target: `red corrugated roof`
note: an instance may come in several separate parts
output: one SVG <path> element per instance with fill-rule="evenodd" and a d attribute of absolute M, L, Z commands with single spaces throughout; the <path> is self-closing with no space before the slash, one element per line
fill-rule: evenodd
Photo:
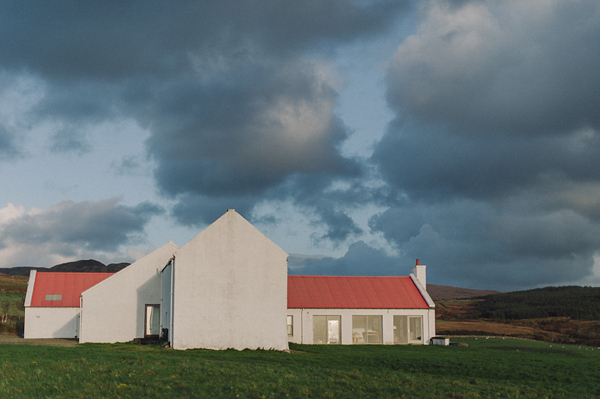
<path fill-rule="evenodd" d="M 329 309 L 336 308 L 345 309 L 349 308 L 360 309 L 417 309 L 430 308 L 410 277 L 377 277 L 337 276 L 288 276 L 288 308 L 312 308 Z"/>
<path fill-rule="evenodd" d="M 37 272 L 35 280 L 31 303 L 30 307 L 79 307 L 81 293 L 91 287 L 114 274 L 115 273 L 84 273 L 62 272 Z M 61 300 L 46 300 L 47 295 L 55 296 L 60 295 Z"/>

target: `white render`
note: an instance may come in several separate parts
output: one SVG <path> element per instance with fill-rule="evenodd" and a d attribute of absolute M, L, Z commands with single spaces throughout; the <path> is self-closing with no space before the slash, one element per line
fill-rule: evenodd
<path fill-rule="evenodd" d="M 104 343 L 127 342 L 137 338 L 144 338 L 144 330 L 145 306 L 153 304 L 161 305 L 161 314 L 162 308 L 161 271 L 179 248 L 171 242 L 83 292 L 81 302 L 80 343 L 89 342 L 100 342 Z"/>
<path fill-rule="evenodd" d="M 435 336 L 435 313 L 434 309 L 288 309 L 288 315 L 293 315 L 293 336 L 288 338 L 291 343 L 308 344 L 313 344 L 313 316 L 317 315 L 336 316 L 341 316 L 341 345 L 349 345 L 354 344 L 353 339 L 352 315 L 377 315 L 382 316 L 383 326 L 383 345 L 394 345 L 394 335 L 393 318 L 395 315 L 400 316 L 422 316 L 423 339 L 419 342 L 413 344 L 429 345 L 431 337 Z"/>
<path fill-rule="evenodd" d="M 235 211 L 230 210 L 176 252 L 174 261 L 168 270 L 172 277 L 171 286 L 172 299 L 169 335 L 172 346 L 177 349 L 197 348 L 220 349 L 254 349 L 258 348 L 284 350 L 288 349 L 286 322 L 287 294 L 287 254 Z"/>
<path fill-rule="evenodd" d="M 24 321 L 25 325 L 24 338 L 78 338 L 79 316 L 80 309 L 76 307 L 25 307 L 25 317 Z"/>

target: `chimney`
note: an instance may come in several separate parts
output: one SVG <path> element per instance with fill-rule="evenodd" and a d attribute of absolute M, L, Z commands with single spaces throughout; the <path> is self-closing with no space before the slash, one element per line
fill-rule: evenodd
<path fill-rule="evenodd" d="M 419 280 L 423 287 L 424 288 L 426 289 L 426 266 L 420 264 L 420 259 L 416 259 L 416 264 L 412 267 L 412 272 L 416 278 L 417 279 Z"/>

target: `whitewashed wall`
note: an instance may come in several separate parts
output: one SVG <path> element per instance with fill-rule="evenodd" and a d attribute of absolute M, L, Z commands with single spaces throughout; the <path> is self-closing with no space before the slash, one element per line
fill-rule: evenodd
<path fill-rule="evenodd" d="M 423 340 L 422 344 L 429 344 L 430 338 L 435 336 L 435 313 L 433 309 L 288 309 L 288 315 L 293 315 L 294 325 L 294 336 L 289 338 L 289 342 L 308 344 L 313 344 L 313 316 L 320 315 L 341 316 L 341 344 L 352 344 L 352 315 L 381 315 L 383 326 L 383 344 L 390 345 L 394 343 L 393 315 L 408 316 L 422 316 L 423 322 Z"/>
<path fill-rule="evenodd" d="M 25 307 L 25 325 L 24 338 L 28 339 L 43 338 L 78 338 L 79 316 L 79 308 L 73 307 Z"/>
<path fill-rule="evenodd" d="M 169 243 L 87 290 L 83 292 L 82 297 L 80 342 L 105 342 L 109 343 L 130 341 L 136 338 L 144 338 L 145 304 L 161 304 L 162 295 L 160 270 L 165 267 L 178 248 L 175 244 Z"/>
<path fill-rule="evenodd" d="M 286 321 L 287 297 L 287 254 L 236 212 L 231 209 L 178 251 L 174 263 L 174 281 L 172 346 L 177 349 L 196 348 L 225 349 L 262 348 L 284 350 L 288 348 Z"/>

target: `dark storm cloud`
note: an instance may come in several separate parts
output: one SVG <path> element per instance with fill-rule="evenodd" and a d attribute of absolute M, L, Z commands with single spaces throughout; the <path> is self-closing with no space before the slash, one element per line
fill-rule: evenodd
<path fill-rule="evenodd" d="M 4 39 L 0 44 L 0 65 L 17 70 L 25 69 L 44 77 L 68 80 L 89 79 L 126 79 L 134 75 L 170 76 L 174 73 L 190 69 L 190 59 L 196 56 L 220 58 L 241 56 L 257 47 L 266 56 L 279 55 L 286 56 L 319 44 L 326 45 L 330 42 L 343 42 L 379 32 L 391 23 L 399 11 L 409 6 L 390 2 L 380 2 L 363 6 L 341 1 L 242 1 L 212 2 L 182 1 L 172 4 L 156 1 L 103 2 L 97 1 L 83 3 L 66 1 L 50 2 L 33 0 L 3 3 L 0 10 L 0 36 Z"/>
<path fill-rule="evenodd" d="M 12 72 L 28 74 L 44 82 L 46 95 L 31 112 L 31 119 L 53 118 L 69 122 L 71 129 L 113 118 L 134 118 L 149 131 L 148 152 L 157 164 L 154 176 L 161 193 L 178 201 L 173 211 L 178 220 L 190 222 L 208 219 L 226 198 L 250 210 L 260 200 L 281 199 L 294 177 L 340 179 L 357 176 L 358 167 L 355 161 L 342 157 L 338 146 L 347 136 L 347 128 L 336 116 L 337 93 L 328 65 L 318 60 L 322 54 L 330 54 L 337 46 L 375 36 L 386 31 L 410 3 L 382 2 L 300 1 L 292 2 L 266 1 L 205 2 L 187 1 L 170 4 L 156 1 L 99 3 L 25 1 L 1 4 L 0 10 L 0 67 Z M 339 240 L 356 229 L 339 211 L 311 206 L 323 223 L 332 224 L 330 238 Z M 57 149 L 78 144 L 73 136 L 66 142 L 56 141 Z"/>
<path fill-rule="evenodd" d="M 388 101 L 397 114 L 385 136 L 377 145 L 372 158 L 396 194 L 389 210 L 371 219 L 370 228 L 396 244 L 401 254 L 428 260 L 432 282 L 451 282 L 465 286 L 510 289 L 578 281 L 591 275 L 595 252 L 599 251 L 600 167 L 600 121 L 597 107 L 600 102 L 600 6 L 589 2 L 468 2 L 450 5 L 442 0 L 424 3 L 418 30 L 400 45 L 388 71 Z"/>
<path fill-rule="evenodd" d="M 70 201 L 65 201 L 51 208 L 46 213 L 35 213 L 25 214 L 2 225 L 0 232 L 0 241 L 3 247 L 12 246 L 29 245 L 38 246 L 52 244 L 60 244 L 62 255 L 70 255 L 76 252 L 74 248 L 96 251 L 114 251 L 121 245 L 128 243 L 135 243 L 144 237 L 143 229 L 152 216 L 164 213 L 163 209 L 149 203 L 142 203 L 134 207 L 125 206 L 118 204 L 118 199 L 111 199 L 98 202 L 87 201 L 78 203 Z"/>
<path fill-rule="evenodd" d="M 357 241 L 349 247 L 347 254 L 341 258 L 321 257 L 304 257 L 291 255 L 289 260 L 290 274 L 315 275 L 329 275 L 340 276 L 347 275 L 370 276 L 407 275 L 410 271 L 411 264 L 402 264 L 401 260 L 395 257 L 386 255 L 383 251 L 373 248 L 362 241 Z M 369 268 L 364 266 L 369 264 Z"/>
<path fill-rule="evenodd" d="M 157 119 L 155 132 L 149 141 L 150 152 L 161 162 L 155 174 L 160 187 L 172 195 L 189 192 L 195 193 L 232 194 L 259 192 L 281 182 L 292 173 L 316 173 L 325 172 L 344 175 L 352 164 L 340 156 L 335 146 L 347 136 L 344 127 L 332 112 L 337 96 L 334 90 L 325 82 L 319 81 L 318 72 L 313 66 L 301 63 L 286 65 L 277 63 L 264 67 L 253 67 L 228 81 L 205 85 L 194 80 L 179 83 L 182 87 L 168 88 L 162 96 L 157 96 L 150 114 Z"/>
<path fill-rule="evenodd" d="M 429 202 L 446 201 L 453 197 L 473 198 L 491 200 L 521 193 L 535 185 L 547 187 L 553 180 L 557 190 L 568 181 L 582 183 L 600 181 L 600 135 L 592 131 L 575 131 L 570 134 L 529 137 L 520 137 L 496 135 L 469 138 L 449 132 L 447 128 L 439 125 L 426 127 L 418 123 L 392 124 L 389 132 L 377 146 L 374 157 L 389 182 L 399 189 L 408 192 L 412 199 L 421 199 Z"/>

